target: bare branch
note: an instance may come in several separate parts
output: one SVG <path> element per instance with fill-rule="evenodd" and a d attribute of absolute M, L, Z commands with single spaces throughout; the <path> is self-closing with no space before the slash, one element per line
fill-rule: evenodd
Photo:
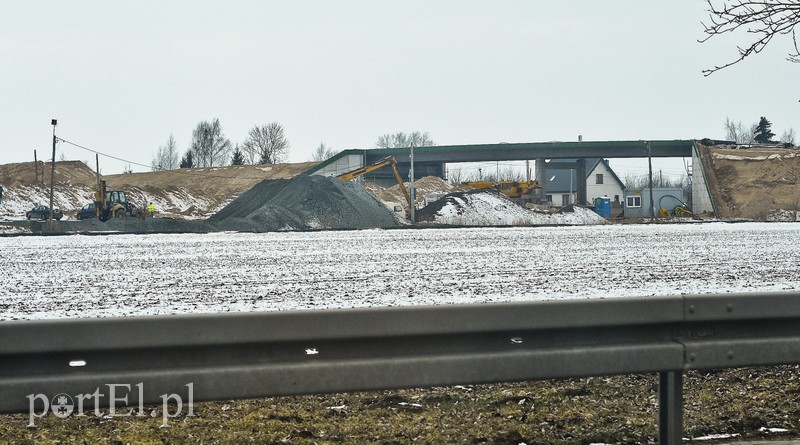
<path fill-rule="evenodd" d="M 732 61 L 702 71 L 705 76 L 738 63 L 749 56 L 762 52 L 776 35 L 791 35 L 793 50 L 789 52 L 787 59 L 792 62 L 800 62 L 800 51 L 798 47 L 795 27 L 800 21 L 800 0 L 722 0 L 721 5 L 717 6 L 717 0 L 706 0 L 709 7 L 710 24 L 702 23 L 706 36 L 697 41 L 703 43 L 716 36 L 728 33 L 743 32 L 755 36 L 749 46 L 737 47 L 740 56 Z"/>

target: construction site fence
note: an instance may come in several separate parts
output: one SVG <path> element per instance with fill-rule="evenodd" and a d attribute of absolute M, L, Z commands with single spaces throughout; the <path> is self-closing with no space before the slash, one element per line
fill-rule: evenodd
<path fill-rule="evenodd" d="M 164 394 L 185 392 L 189 384 L 194 401 L 455 385 L 628 374 L 655 373 L 659 375 L 659 443 L 679 444 L 682 436 L 682 377 L 685 370 L 727 368 L 800 363 L 800 293 L 793 292 L 538 301 L 532 302 L 272 312 L 17 321 L 0 321 L 0 412 L 29 412 L 32 394 L 89 394 L 110 384 L 136 387 L 123 402 L 129 405 L 162 403 Z"/>

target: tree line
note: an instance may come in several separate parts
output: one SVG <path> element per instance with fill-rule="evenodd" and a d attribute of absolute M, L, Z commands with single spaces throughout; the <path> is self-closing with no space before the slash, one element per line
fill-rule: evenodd
<path fill-rule="evenodd" d="M 172 170 L 178 168 L 200 168 L 231 165 L 256 164 L 274 164 L 284 161 L 290 148 L 290 144 L 283 127 L 280 123 L 276 122 L 255 126 L 249 130 L 248 135 L 243 143 L 234 145 L 224 134 L 219 119 L 216 118 L 210 121 L 200 121 L 194 129 L 189 147 L 181 157 L 174 136 L 170 135 L 165 145 L 159 146 L 151 162 L 152 170 Z"/>
<path fill-rule="evenodd" d="M 285 161 L 290 147 L 289 141 L 281 124 L 277 122 L 255 126 L 249 130 L 247 137 L 243 143 L 234 144 L 224 135 L 219 119 L 215 118 L 211 121 L 200 121 L 192 132 L 192 138 L 188 149 L 181 155 L 174 136 L 170 135 L 165 145 L 159 146 L 154 155 L 151 164 L 153 170 L 171 170 L 179 168 L 200 168 L 231 165 L 258 164 L 275 164 Z M 415 131 L 410 133 L 401 132 L 384 134 L 375 141 L 375 148 L 388 148 L 409 147 L 412 143 L 416 146 L 431 146 L 436 144 L 428 132 Z M 312 153 L 312 161 L 323 161 L 339 153 L 323 141 Z"/>
<path fill-rule="evenodd" d="M 772 124 L 767 118 L 762 116 L 757 122 L 748 127 L 744 126 L 740 120 L 737 124 L 728 118 L 726 118 L 724 126 L 726 133 L 725 139 L 740 144 L 752 144 L 757 143 L 761 144 L 778 143 L 782 143 L 795 144 L 796 135 L 793 128 L 784 131 L 779 140 L 772 140 L 777 135 L 771 130 Z"/>

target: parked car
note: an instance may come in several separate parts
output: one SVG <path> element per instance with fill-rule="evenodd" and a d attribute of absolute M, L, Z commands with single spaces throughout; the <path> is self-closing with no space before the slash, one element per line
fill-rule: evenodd
<path fill-rule="evenodd" d="M 26 212 L 26 218 L 29 220 L 35 219 L 42 220 L 46 220 L 49 218 L 50 210 L 48 206 L 40 205 L 35 207 L 30 211 Z M 57 220 L 62 219 L 63 215 L 62 211 L 56 207 L 53 211 L 53 218 Z"/>
<path fill-rule="evenodd" d="M 79 220 L 87 219 L 96 218 L 96 209 L 94 203 L 89 203 L 82 207 L 77 213 L 76 218 Z"/>

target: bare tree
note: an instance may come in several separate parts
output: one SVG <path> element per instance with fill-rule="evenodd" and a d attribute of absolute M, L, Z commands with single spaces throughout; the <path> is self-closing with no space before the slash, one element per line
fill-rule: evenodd
<path fill-rule="evenodd" d="M 203 121 L 198 124 L 193 132 L 190 149 L 194 154 L 194 165 L 197 167 L 212 167 L 216 165 L 224 165 L 228 160 L 232 142 L 223 135 L 219 119 L 215 118 L 212 122 Z"/>
<path fill-rule="evenodd" d="M 659 171 L 654 171 L 653 176 L 653 184 L 654 188 L 682 188 L 689 182 L 685 174 L 684 174 L 677 178 L 670 178 L 669 176 L 665 176 Z M 650 183 L 650 178 L 648 174 L 636 175 L 632 173 L 628 173 L 624 180 L 626 189 L 631 190 L 636 190 L 648 188 Z"/>
<path fill-rule="evenodd" d="M 705 42 L 715 36 L 739 31 L 751 34 L 753 39 L 749 46 L 738 46 L 739 57 L 733 61 L 708 69 L 702 70 L 705 76 L 740 62 L 750 55 L 760 53 L 771 41 L 776 35 L 791 35 L 794 51 L 788 53 L 788 60 L 796 63 L 800 62 L 800 48 L 798 48 L 795 26 L 800 22 L 800 0 L 706 0 L 709 7 L 710 24 L 703 23 L 705 37 L 698 42 Z"/>
<path fill-rule="evenodd" d="M 151 162 L 151 167 L 153 171 L 166 170 L 172 170 L 179 167 L 180 159 L 176 142 L 174 137 L 171 133 L 165 146 L 159 146 Z"/>
<path fill-rule="evenodd" d="M 323 161 L 330 158 L 338 153 L 338 152 L 329 147 L 323 142 L 315 149 L 312 155 L 312 161 Z"/>
<path fill-rule="evenodd" d="M 754 124 L 749 130 L 744 128 L 741 122 L 735 123 L 728 118 L 726 118 L 725 125 L 726 134 L 725 138 L 729 141 L 733 141 L 739 144 L 752 144 L 754 139 L 754 134 L 757 124 Z"/>
<path fill-rule="evenodd" d="M 780 141 L 784 143 L 789 143 L 793 145 L 795 144 L 796 134 L 795 136 L 795 132 L 792 127 L 789 129 L 784 131 L 781 136 Z"/>
<path fill-rule="evenodd" d="M 260 164 L 273 164 L 281 162 L 286 158 L 290 145 L 283 128 L 278 122 L 273 122 L 268 124 L 259 126 L 254 126 L 249 132 L 248 138 L 242 145 L 242 150 L 247 158 L 254 164 L 256 160 Z"/>
<path fill-rule="evenodd" d="M 458 168 L 448 169 L 447 172 L 447 179 L 449 183 L 455 185 L 460 184 L 465 176 L 461 168 L 457 167 Z"/>
<path fill-rule="evenodd" d="M 432 146 L 436 144 L 431 138 L 428 132 L 421 133 L 421 132 L 416 131 L 409 134 L 402 132 L 391 134 L 386 134 L 379 137 L 376 143 L 376 148 L 396 148 L 409 147 L 413 143 L 415 147 L 426 146 Z"/>

